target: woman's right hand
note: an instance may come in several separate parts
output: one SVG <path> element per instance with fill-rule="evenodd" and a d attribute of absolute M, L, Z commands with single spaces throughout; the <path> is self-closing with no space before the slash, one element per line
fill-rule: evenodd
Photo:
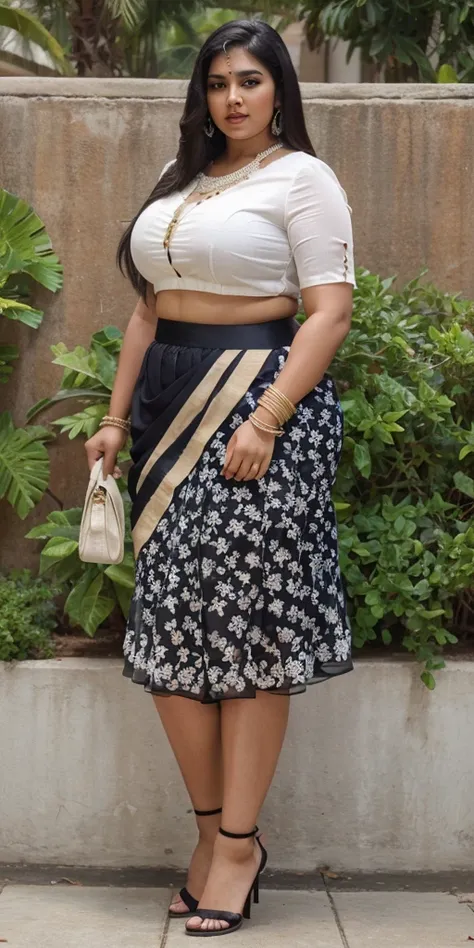
<path fill-rule="evenodd" d="M 111 473 L 116 478 L 120 477 L 122 473 L 120 469 L 116 464 L 117 456 L 120 450 L 122 450 L 127 440 L 127 432 L 116 426 L 108 425 L 102 428 L 85 443 L 85 447 L 90 471 L 98 459 L 103 456 L 103 469 L 104 477 Z"/>

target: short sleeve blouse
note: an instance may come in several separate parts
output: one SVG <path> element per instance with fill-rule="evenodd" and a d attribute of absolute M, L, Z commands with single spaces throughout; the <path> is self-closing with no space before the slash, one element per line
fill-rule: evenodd
<path fill-rule="evenodd" d="M 295 151 L 271 162 L 237 184 L 201 203 L 188 203 L 181 211 L 167 249 L 164 244 L 166 232 L 172 218 L 194 188 L 195 180 L 181 191 L 177 191 L 150 204 L 137 219 L 131 235 L 131 253 L 138 270 L 153 286 L 155 292 L 166 289 L 184 289 L 239 296 L 299 296 L 301 290 L 314 285 L 346 282 L 355 285 L 351 213 L 345 193 L 332 169 L 321 160 L 305 153 Z"/>

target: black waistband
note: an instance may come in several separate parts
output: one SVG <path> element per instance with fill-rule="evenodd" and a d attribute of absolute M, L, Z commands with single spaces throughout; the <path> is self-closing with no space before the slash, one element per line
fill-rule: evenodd
<path fill-rule="evenodd" d="M 294 316 L 260 323 L 244 324 L 216 324 L 184 322 L 159 318 L 155 338 L 158 343 L 197 347 L 227 349 L 272 349 L 290 345 L 300 326 Z"/>

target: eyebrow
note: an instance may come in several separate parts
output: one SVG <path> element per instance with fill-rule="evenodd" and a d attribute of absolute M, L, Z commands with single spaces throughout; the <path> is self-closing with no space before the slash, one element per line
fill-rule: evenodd
<path fill-rule="evenodd" d="M 242 70 L 235 73 L 239 77 L 246 77 L 252 75 L 258 74 L 263 76 L 263 73 L 256 69 L 249 70 Z M 220 74 L 209 74 L 207 79 L 223 79 L 227 77 Z"/>

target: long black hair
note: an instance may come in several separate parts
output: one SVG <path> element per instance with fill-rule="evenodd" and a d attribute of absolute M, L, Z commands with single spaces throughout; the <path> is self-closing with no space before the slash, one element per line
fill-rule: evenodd
<path fill-rule="evenodd" d="M 176 160 L 159 181 L 122 236 L 117 253 L 117 261 L 122 273 L 128 276 L 137 292 L 146 300 L 147 282 L 134 265 L 130 250 L 130 237 L 135 222 L 146 207 L 156 200 L 184 188 L 213 161 L 225 151 L 226 137 L 217 127 L 212 139 L 205 135 L 204 126 L 208 117 L 207 96 L 207 84 L 209 69 L 213 58 L 222 52 L 224 45 L 244 48 L 264 65 L 271 74 L 279 97 L 283 128 L 279 138 L 286 147 L 315 155 L 306 127 L 298 79 L 286 46 L 278 33 L 268 24 L 263 21 L 234 20 L 216 29 L 203 45 L 197 57 L 189 84 L 183 113 L 180 122 L 181 135 Z"/>

